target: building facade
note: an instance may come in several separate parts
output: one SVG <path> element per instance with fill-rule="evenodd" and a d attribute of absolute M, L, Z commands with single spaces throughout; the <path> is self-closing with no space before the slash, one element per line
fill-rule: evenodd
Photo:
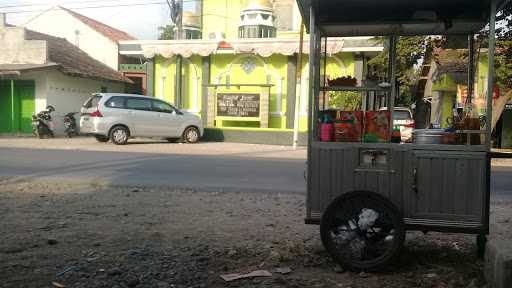
<path fill-rule="evenodd" d="M 30 30 L 65 39 L 69 42 L 88 54 L 90 56 L 115 70 L 118 70 L 119 64 L 119 57 L 118 42 L 125 40 L 135 40 L 136 38 L 124 32 L 71 10 L 60 6 L 56 6 L 30 19 L 24 26 Z"/>
<path fill-rule="evenodd" d="M 139 59 L 134 59 L 123 57 L 119 55 L 119 41 L 133 40 L 137 39 L 127 33 L 93 19 L 74 11 L 61 6 L 56 6 L 30 19 L 24 26 L 30 30 L 65 39 L 95 59 L 115 70 L 123 72 L 126 77 L 130 79 L 133 83 L 127 85 L 127 92 L 146 95 L 153 93 L 151 84 L 148 91 L 148 78 L 152 80 L 152 65 L 141 64 Z"/>
<path fill-rule="evenodd" d="M 218 0 L 203 0 L 195 17 L 189 13 L 184 15 L 184 33 L 188 32 L 187 27 L 194 27 L 196 34 L 199 23 L 201 39 L 175 40 L 160 40 L 120 41 L 120 55 L 135 57 L 139 55 L 154 62 L 154 96 L 174 104 L 180 108 L 199 115 L 203 118 L 205 127 L 229 130 L 290 132 L 294 127 L 295 106 L 298 100 L 300 130 L 305 131 L 307 127 L 307 120 L 309 68 L 308 63 L 309 47 L 307 34 L 304 40 L 304 55 L 302 63 L 298 63 L 299 45 L 300 15 L 295 1 L 239 0 L 232 1 Z M 383 50 L 382 45 L 368 37 L 329 39 L 321 48 L 327 52 L 325 74 L 327 78 L 350 76 L 356 78 L 360 85 L 365 79 L 366 61 Z M 297 86 L 298 65 L 301 71 L 301 85 Z"/>
<path fill-rule="evenodd" d="M 126 84 L 132 82 L 119 72 L 94 59 L 64 39 L 29 30 L 22 27 L 17 27 L 6 24 L 4 15 L 0 13 L 0 79 L 0 133 L 31 133 L 31 115 L 45 109 L 47 105 L 52 105 L 57 109 L 53 114 L 56 126 L 56 134 L 63 133 L 63 116 L 70 112 L 79 112 L 82 104 L 95 92 L 107 91 L 112 92 L 124 92 Z"/>

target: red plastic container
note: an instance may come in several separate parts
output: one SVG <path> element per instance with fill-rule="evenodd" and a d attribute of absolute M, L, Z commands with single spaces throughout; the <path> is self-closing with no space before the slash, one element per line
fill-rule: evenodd
<path fill-rule="evenodd" d="M 330 142 L 333 140 L 333 136 L 334 126 L 332 123 L 321 123 L 320 126 L 320 140 L 324 142 Z"/>
<path fill-rule="evenodd" d="M 339 111 L 337 115 L 334 126 L 334 130 L 335 140 L 339 142 L 360 142 L 362 138 L 363 124 L 363 111 Z"/>

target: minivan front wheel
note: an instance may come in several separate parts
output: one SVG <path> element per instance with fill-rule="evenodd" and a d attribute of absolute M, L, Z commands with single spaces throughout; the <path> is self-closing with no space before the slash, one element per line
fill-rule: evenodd
<path fill-rule="evenodd" d="M 117 126 L 113 128 L 110 133 L 110 138 L 113 143 L 117 145 L 124 145 L 127 143 L 129 136 L 129 134 L 128 129 L 122 126 Z"/>
<path fill-rule="evenodd" d="M 196 143 L 198 142 L 200 137 L 200 133 L 198 129 L 195 127 L 191 126 L 191 127 L 186 128 L 184 132 L 183 133 L 183 140 L 187 143 Z"/>

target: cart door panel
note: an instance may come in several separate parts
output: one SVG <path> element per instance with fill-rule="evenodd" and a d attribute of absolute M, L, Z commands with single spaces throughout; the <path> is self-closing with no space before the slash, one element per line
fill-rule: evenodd
<path fill-rule="evenodd" d="M 309 166 L 311 170 L 308 193 L 308 208 L 310 212 L 309 214 L 318 219 L 321 213 L 331 202 L 335 198 L 342 194 L 353 190 L 355 180 L 353 173 L 358 161 L 357 149 L 351 148 L 331 148 L 333 149 L 314 148 L 312 152 L 311 162 Z"/>
<path fill-rule="evenodd" d="M 403 180 L 404 171 L 407 171 L 407 166 L 409 155 L 406 151 L 391 149 L 370 149 L 375 151 L 386 151 L 386 162 L 381 165 L 368 165 L 362 160 L 364 157 L 364 153 L 369 150 L 366 148 L 359 148 L 359 164 L 354 170 L 354 184 L 351 190 L 360 190 L 374 192 L 379 194 L 389 199 L 398 209 L 402 211 L 403 205 Z"/>
<path fill-rule="evenodd" d="M 309 164 L 309 172 L 307 208 L 307 218 L 320 219 L 321 214 L 336 197 L 348 192 L 360 190 L 378 193 L 389 199 L 401 210 L 403 206 L 404 180 L 404 171 L 410 171 L 410 167 L 403 164 L 410 163 L 409 153 L 387 148 L 377 148 L 367 144 L 365 149 L 352 144 L 330 143 L 313 143 L 311 150 L 311 156 Z M 362 159 L 367 151 L 377 152 L 386 151 L 386 161 L 370 164 Z"/>
<path fill-rule="evenodd" d="M 473 222 L 481 222 L 484 208 L 486 186 L 486 153 L 471 152 L 425 151 L 415 151 L 412 175 L 412 188 L 410 194 L 410 217 L 418 219 L 433 220 Z"/>

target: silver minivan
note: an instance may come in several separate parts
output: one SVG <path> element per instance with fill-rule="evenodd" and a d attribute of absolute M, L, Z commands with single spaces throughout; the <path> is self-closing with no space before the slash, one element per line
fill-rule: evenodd
<path fill-rule="evenodd" d="M 198 116 L 187 112 L 183 112 L 169 104 L 161 100 L 143 95 L 112 93 L 97 93 L 92 95 L 83 105 L 81 110 L 80 129 L 81 133 L 92 135 L 100 142 L 106 142 L 110 140 L 115 144 L 121 145 L 126 144 L 129 138 L 136 137 L 165 138 L 170 142 L 174 142 L 180 140 L 189 143 L 194 143 L 198 141 L 203 134 L 203 128 L 201 120 Z"/>

